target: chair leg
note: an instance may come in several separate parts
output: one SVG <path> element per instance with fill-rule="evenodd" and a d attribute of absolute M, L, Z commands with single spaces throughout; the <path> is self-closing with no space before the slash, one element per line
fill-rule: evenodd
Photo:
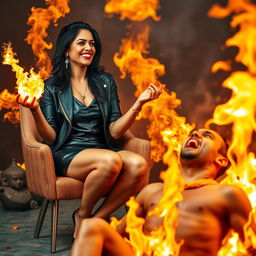
<path fill-rule="evenodd" d="M 51 253 L 55 253 L 56 251 L 56 242 L 57 232 L 58 218 L 59 202 L 59 200 L 53 200 L 52 203 L 52 226 L 51 243 Z"/>
<path fill-rule="evenodd" d="M 48 200 L 44 198 L 43 201 L 40 211 L 37 222 L 36 227 L 34 234 L 34 238 L 39 238 L 40 233 L 42 225 L 44 221 L 45 216 L 48 206 L 49 200 Z"/>

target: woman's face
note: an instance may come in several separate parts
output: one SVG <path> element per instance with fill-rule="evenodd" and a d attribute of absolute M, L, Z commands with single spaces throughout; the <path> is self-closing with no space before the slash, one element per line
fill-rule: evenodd
<path fill-rule="evenodd" d="M 89 66 L 92 62 L 94 56 L 96 52 L 95 46 L 95 42 L 93 38 L 92 34 L 89 30 L 83 29 L 81 29 L 74 40 L 71 44 L 69 49 L 67 52 L 68 58 L 69 56 L 69 61 L 71 68 L 78 65 L 79 66 L 83 67 L 85 66 Z"/>

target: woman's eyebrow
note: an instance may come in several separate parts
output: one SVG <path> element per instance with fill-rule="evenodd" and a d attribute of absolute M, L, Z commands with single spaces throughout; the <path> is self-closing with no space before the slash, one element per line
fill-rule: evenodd
<path fill-rule="evenodd" d="M 93 39 L 88 40 L 81 38 L 79 38 L 75 41 L 85 41 L 83 42 L 90 41 L 91 42 L 95 40 Z"/>

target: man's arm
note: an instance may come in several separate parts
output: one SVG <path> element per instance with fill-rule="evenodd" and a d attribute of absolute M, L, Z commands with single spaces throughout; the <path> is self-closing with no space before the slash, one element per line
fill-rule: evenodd
<path fill-rule="evenodd" d="M 249 214 L 252 208 L 249 200 L 245 192 L 240 188 L 236 186 L 228 186 L 225 194 L 228 201 L 228 214 L 229 222 L 231 226 L 239 235 L 240 238 L 243 243 L 245 238 L 243 228 L 245 224 L 246 224 L 248 220 Z"/>

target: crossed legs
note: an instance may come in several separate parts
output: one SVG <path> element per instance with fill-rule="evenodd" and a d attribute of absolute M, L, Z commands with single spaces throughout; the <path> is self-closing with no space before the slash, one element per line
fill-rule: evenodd
<path fill-rule="evenodd" d="M 147 184 L 148 176 L 148 169 L 146 161 L 142 156 L 128 151 L 121 151 L 117 153 L 111 150 L 99 149 L 86 149 L 77 154 L 71 163 L 67 171 L 66 176 L 79 179 L 84 181 L 84 188 L 82 196 L 81 205 L 75 215 L 76 227 L 75 226 L 74 238 L 77 235 L 82 219 L 90 217 L 94 206 L 99 199 L 105 195 L 106 199 L 93 216 L 98 217 L 105 218 L 129 199 L 130 196 L 135 194 Z"/>
<path fill-rule="evenodd" d="M 80 231 L 72 247 L 71 252 L 71 256 L 99 256 L 103 255 L 105 256 L 109 255 L 114 256 L 134 256 L 133 250 L 131 248 L 125 241 L 120 234 L 116 231 L 105 221 L 101 219 L 97 218 L 93 218 L 91 219 L 87 219 L 83 220 L 81 226 Z"/>

